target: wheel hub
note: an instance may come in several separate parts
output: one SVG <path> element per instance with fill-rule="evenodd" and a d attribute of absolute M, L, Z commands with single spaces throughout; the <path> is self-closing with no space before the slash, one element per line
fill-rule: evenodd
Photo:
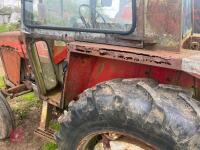
<path fill-rule="evenodd" d="M 113 132 L 106 132 L 108 133 L 95 134 L 85 137 L 80 143 L 77 149 L 78 150 L 153 150 L 156 149 L 152 147 L 146 143 L 137 139 L 133 138 L 131 138 L 122 134 L 117 133 Z"/>

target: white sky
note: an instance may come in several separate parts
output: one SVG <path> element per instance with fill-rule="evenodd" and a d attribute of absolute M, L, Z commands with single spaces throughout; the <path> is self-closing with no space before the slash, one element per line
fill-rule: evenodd
<path fill-rule="evenodd" d="M 0 0 L 0 7 L 2 8 L 4 6 L 12 6 L 10 7 L 14 6 L 12 7 L 16 6 L 20 6 L 20 2 L 21 4 L 20 0 Z"/>

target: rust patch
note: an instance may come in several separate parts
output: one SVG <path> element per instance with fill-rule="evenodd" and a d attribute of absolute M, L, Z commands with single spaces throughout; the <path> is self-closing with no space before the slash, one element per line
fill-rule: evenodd
<path fill-rule="evenodd" d="M 199 51 L 187 50 L 183 49 L 179 52 L 166 51 L 162 50 L 157 50 L 151 51 L 143 49 L 132 48 L 119 46 L 115 46 L 102 44 L 98 44 L 82 42 L 73 42 L 69 44 L 69 50 L 73 52 L 102 57 L 119 60 L 131 62 L 135 63 L 148 65 L 155 66 L 172 69 L 185 71 L 186 72 L 192 74 L 200 75 L 200 53 Z"/>
<path fill-rule="evenodd" d="M 174 69 L 181 70 L 181 59 L 176 59 L 178 58 L 177 53 L 173 52 L 163 51 L 149 51 L 140 49 L 117 46 L 114 46 L 102 44 L 97 44 L 81 42 L 72 42 L 71 44 L 70 42 L 69 50 L 73 52 L 91 55 L 95 56 L 108 58 L 137 63 L 141 64 L 145 64 L 155 66 Z M 173 57 L 174 54 L 174 59 Z"/>

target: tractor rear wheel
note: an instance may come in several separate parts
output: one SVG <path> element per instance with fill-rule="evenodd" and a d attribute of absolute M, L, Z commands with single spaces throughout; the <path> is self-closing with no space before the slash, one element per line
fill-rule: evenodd
<path fill-rule="evenodd" d="M 155 149 L 167 150 L 171 149 L 184 150 L 200 150 L 200 103 L 190 97 L 193 95 L 189 92 L 179 87 L 167 85 L 157 85 L 153 80 L 147 79 L 117 79 L 111 81 L 105 82 L 83 92 L 80 96 L 78 101 L 71 102 L 67 111 L 58 119 L 61 124 L 61 130 L 56 136 L 59 147 L 60 150 L 126 150 Z"/>
<path fill-rule="evenodd" d="M 1 140 L 5 139 L 9 137 L 11 132 L 14 128 L 15 126 L 14 117 L 11 109 L 7 101 L 1 93 L 0 94 L 0 140 Z"/>

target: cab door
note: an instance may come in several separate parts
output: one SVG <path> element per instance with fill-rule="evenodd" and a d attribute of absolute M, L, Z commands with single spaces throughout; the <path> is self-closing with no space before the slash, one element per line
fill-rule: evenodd
<path fill-rule="evenodd" d="M 58 82 L 57 80 L 55 70 L 52 61 L 47 43 L 44 41 L 38 41 L 31 44 L 31 50 L 29 56 L 31 60 L 33 69 L 34 69 L 35 73 L 35 78 L 37 83 L 39 87 L 39 94 L 44 95 L 45 95 L 50 91 L 57 87 Z"/>

